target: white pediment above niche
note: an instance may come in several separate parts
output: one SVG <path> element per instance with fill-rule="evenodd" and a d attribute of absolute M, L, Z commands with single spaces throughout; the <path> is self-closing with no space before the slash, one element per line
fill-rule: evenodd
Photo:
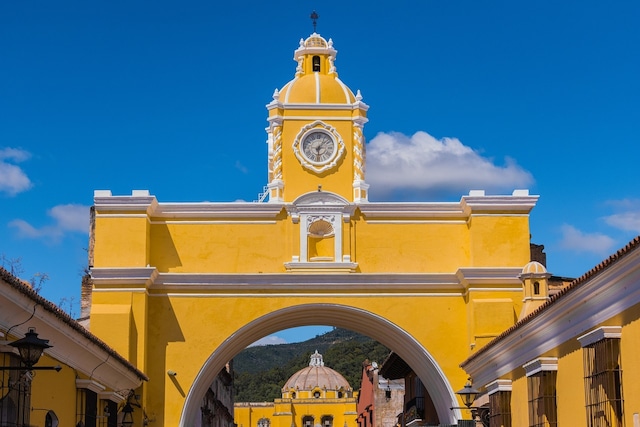
<path fill-rule="evenodd" d="M 301 224 L 296 228 L 299 234 L 299 254 L 293 254 L 291 262 L 285 262 L 285 268 L 289 271 L 296 270 L 313 272 L 314 271 L 335 271 L 354 272 L 357 268 L 357 263 L 352 262 L 349 253 L 343 253 L 343 226 L 349 223 L 356 206 L 336 193 L 322 191 L 319 187 L 319 191 L 306 193 L 297 198 L 290 204 L 286 205 L 286 209 L 294 224 Z"/>
<path fill-rule="evenodd" d="M 309 214 L 331 213 L 341 215 L 344 222 L 348 222 L 352 214 L 355 209 L 355 205 L 351 204 L 344 198 L 334 193 L 321 191 L 317 191 L 301 195 L 285 208 L 291 217 L 294 223 L 298 223 L 300 215 Z"/>
<path fill-rule="evenodd" d="M 344 198 L 343 197 L 331 192 L 321 191 L 316 191 L 304 194 L 295 199 L 292 204 L 298 207 L 315 206 L 324 206 L 328 205 L 339 206 L 344 206 L 349 205 L 349 201 Z"/>

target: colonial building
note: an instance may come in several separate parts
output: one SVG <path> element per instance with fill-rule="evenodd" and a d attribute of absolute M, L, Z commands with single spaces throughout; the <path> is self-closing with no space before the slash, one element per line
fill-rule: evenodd
<path fill-rule="evenodd" d="M 640 426 L 640 358 L 638 350 L 640 346 L 640 236 L 552 297 L 547 297 L 547 271 L 539 265 L 531 265 L 521 273 L 525 284 L 525 305 L 519 321 L 461 363 L 472 378 L 474 387 L 488 395 L 488 407 L 491 426 L 592 426 L 633 427 Z"/>
<path fill-rule="evenodd" d="M 101 427 L 119 427 L 125 414 L 122 410 L 128 405 L 140 412 L 144 410 L 131 392 L 149 378 L 104 342 L 87 330 L 58 307 L 40 296 L 26 283 L 13 276 L 6 269 L 0 268 L 0 426 L 12 427 L 17 426 L 57 427 L 68 426 Z M 34 365 L 29 364 L 17 349 L 25 339 L 27 344 L 44 352 Z"/>
<path fill-rule="evenodd" d="M 293 426 L 312 427 L 356 427 L 356 399 L 357 395 L 343 376 L 336 371 L 324 365 L 322 355 L 316 351 L 311 357 L 309 366 L 298 371 L 289 378 L 282 388 L 282 397 L 272 402 L 252 403 L 236 402 L 235 407 L 235 421 L 238 427 L 289 427 Z"/>
<path fill-rule="evenodd" d="M 389 380 L 380 375 L 377 363 L 366 360 L 363 364 L 362 379 L 357 401 L 358 423 L 358 427 L 391 427 L 396 426 L 399 414 L 403 412 L 404 404 L 404 379 Z"/>

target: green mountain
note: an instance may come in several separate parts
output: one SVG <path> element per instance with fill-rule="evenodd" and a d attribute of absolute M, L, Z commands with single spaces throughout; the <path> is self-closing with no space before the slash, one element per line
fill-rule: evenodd
<path fill-rule="evenodd" d="M 333 328 L 333 330 L 306 341 L 298 343 L 250 347 L 237 354 L 233 361 L 235 376 L 235 402 L 254 402 L 271 401 L 281 397 L 281 388 L 291 375 L 309 364 L 311 354 L 317 350 L 322 354 L 325 365 L 342 374 L 354 390 L 359 389 L 362 371 L 362 364 L 366 359 L 380 363 L 386 358 L 390 350 L 371 338 L 346 329 Z"/>

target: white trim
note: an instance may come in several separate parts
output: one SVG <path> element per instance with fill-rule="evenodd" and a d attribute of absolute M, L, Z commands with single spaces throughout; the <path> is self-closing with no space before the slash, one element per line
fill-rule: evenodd
<path fill-rule="evenodd" d="M 87 389 L 97 393 L 103 392 L 106 388 L 106 387 L 99 383 L 95 381 L 88 379 L 77 379 L 75 380 L 76 386 L 76 388 L 81 389 Z"/>
<path fill-rule="evenodd" d="M 315 93 L 316 103 L 320 103 L 321 88 L 320 79 L 320 73 L 318 72 L 314 72 L 315 84 L 316 88 L 315 89 Z"/>
<path fill-rule="evenodd" d="M 512 392 L 512 381 L 505 379 L 498 379 L 486 385 L 487 394 L 490 395 L 494 394 L 498 392 L 505 392 L 503 391 Z"/>
<path fill-rule="evenodd" d="M 275 224 L 278 222 L 275 220 L 253 220 L 255 221 L 247 220 L 205 220 L 201 221 L 195 220 L 155 220 L 150 222 L 150 224 L 158 225 L 159 224 L 171 224 L 194 225 L 194 224 L 201 225 L 219 225 L 240 224 L 244 224 L 248 225 L 255 224 L 259 225 L 270 224 Z"/>
<path fill-rule="evenodd" d="M 384 290 L 391 287 L 396 291 L 417 291 L 432 292 L 436 289 L 449 292 L 496 291 L 521 292 L 521 287 L 517 285 L 517 274 L 519 269 L 505 268 L 461 269 L 455 273 L 349 273 L 328 275 L 320 273 L 312 274 L 287 272 L 283 273 L 160 273 L 154 267 L 138 268 L 101 268 L 93 267 L 90 273 L 97 291 L 110 288 L 115 291 L 140 291 L 133 285 L 138 285 L 159 290 L 179 289 L 185 291 L 191 290 L 230 291 L 246 291 L 268 289 L 275 291 L 299 290 L 302 285 L 307 292 L 316 289 L 353 291 L 360 288 Z M 349 268 L 357 267 L 357 262 L 327 263 L 326 267 Z M 298 261 L 302 269 L 317 267 L 319 263 L 307 263 L 303 265 Z"/>
<path fill-rule="evenodd" d="M 600 325 L 640 302 L 640 287 L 636 285 L 640 280 L 640 247 L 635 249 L 609 267 L 574 287 L 569 294 L 563 295 L 525 323 L 519 325 L 517 330 L 502 337 L 500 341 L 488 347 L 480 354 L 462 363 L 463 369 L 479 383 L 485 383 L 508 374 L 539 355 L 544 354 Z"/>
<path fill-rule="evenodd" d="M 125 397 L 122 395 L 116 392 L 107 391 L 103 391 L 98 393 L 98 397 L 102 400 L 108 400 L 116 403 L 120 403 L 124 401 Z"/>
<path fill-rule="evenodd" d="M 289 270 L 342 270 L 355 271 L 358 265 L 357 263 L 349 262 L 309 262 L 302 260 L 298 262 L 290 262 L 284 263 L 285 267 Z M 336 247 L 337 245 L 337 238 L 336 240 Z"/>
<path fill-rule="evenodd" d="M 603 326 L 592 331 L 577 338 L 580 343 L 582 347 L 586 347 L 604 339 L 610 338 L 617 339 L 621 338 L 622 327 L 618 326 Z"/>
<path fill-rule="evenodd" d="M 355 95 L 352 95 L 352 91 L 337 77 L 335 77 L 336 82 L 342 87 L 345 98 L 345 102 L 350 103 L 351 99 L 351 95 L 355 97 Z"/>
<path fill-rule="evenodd" d="M 558 367 L 558 357 L 541 357 L 531 361 L 523 365 L 523 369 L 525 369 L 527 378 L 539 372 L 544 371 L 557 371 Z"/>

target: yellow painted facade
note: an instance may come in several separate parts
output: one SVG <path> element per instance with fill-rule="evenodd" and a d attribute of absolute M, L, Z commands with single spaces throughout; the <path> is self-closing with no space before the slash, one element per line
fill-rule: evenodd
<path fill-rule="evenodd" d="M 146 414 L 153 414 L 156 426 L 198 426 L 200 403 L 209 384 L 228 360 L 255 340 L 289 327 L 320 324 L 347 328 L 371 336 L 398 353 L 419 375 L 432 398 L 441 423 L 456 422 L 461 412 L 449 408 L 461 405 L 455 393 L 467 379 L 458 363 L 515 323 L 523 305 L 521 270 L 530 260 L 529 215 L 538 198 L 520 189 L 509 195 L 487 195 L 482 191 L 473 191 L 456 202 L 395 203 L 370 201 L 365 176 L 365 143 L 363 133 L 368 108 L 359 92 L 354 93 L 337 77 L 333 44 L 315 33 L 300 44 L 294 55 L 297 65 L 294 78 L 277 91 L 268 105 L 267 199 L 262 203 L 163 203 L 145 190 L 135 190 L 129 195 L 113 195 L 107 190 L 95 191 L 91 251 L 92 298 L 90 329 L 151 378 L 137 391 Z M 170 379 L 168 370 L 178 373 Z M 288 427 L 302 427 L 298 421 Z"/>
<path fill-rule="evenodd" d="M 632 242 L 523 318 L 513 327 L 462 362 L 462 366 L 474 380 L 474 386 L 489 395 L 486 401 L 505 392 L 510 393 L 508 409 L 510 416 L 494 425 L 528 426 L 533 425 L 591 426 L 640 426 L 640 387 L 637 380 L 640 376 L 640 357 L 637 351 L 640 345 L 640 237 L 636 237 Z M 528 388 L 528 382 L 536 381 L 544 374 L 550 380 L 546 387 Z"/>

